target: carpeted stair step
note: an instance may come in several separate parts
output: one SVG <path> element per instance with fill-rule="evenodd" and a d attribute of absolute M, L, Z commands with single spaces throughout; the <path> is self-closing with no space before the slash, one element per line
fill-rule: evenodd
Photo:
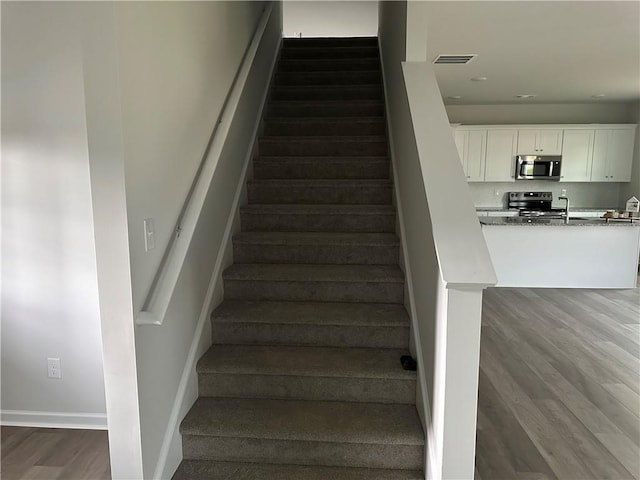
<path fill-rule="evenodd" d="M 277 73 L 288 72 L 316 72 L 339 71 L 371 71 L 380 69 L 380 60 L 376 57 L 370 58 L 355 58 L 333 59 L 281 59 L 278 64 Z"/>
<path fill-rule="evenodd" d="M 218 344 L 307 345 L 316 346 L 353 347 L 406 349 L 409 341 L 409 318 L 403 305 L 397 304 L 363 303 L 270 302 L 240 301 L 226 300 L 212 312 L 212 342 Z"/>
<path fill-rule="evenodd" d="M 205 459 L 238 462 L 262 462 L 274 464 L 290 464 L 418 470 L 422 468 L 424 439 L 420 422 L 414 405 L 344 402 L 328 402 L 260 399 L 226 399 L 199 397 L 183 421 L 180 430 L 183 440 L 183 454 L 185 459 Z"/>
<path fill-rule="evenodd" d="M 371 46 L 325 46 L 327 45 L 298 47 L 292 45 L 291 47 L 285 46 L 282 50 L 281 59 L 349 59 L 378 58 L 378 50 L 377 45 Z"/>
<path fill-rule="evenodd" d="M 350 180 L 322 179 L 311 180 L 301 179 L 277 179 L 273 180 L 252 180 L 246 183 L 249 203 L 272 204 L 390 204 L 392 196 L 392 184 L 389 180 L 373 179 L 354 179 Z"/>
<path fill-rule="evenodd" d="M 388 145 L 386 136 L 306 136 L 272 137 L 266 136 L 259 139 L 259 154 L 263 156 L 386 156 L 388 152 Z"/>
<path fill-rule="evenodd" d="M 370 71 L 343 71 L 315 72 L 281 72 L 276 74 L 275 79 L 275 85 L 341 85 L 382 84 L 382 78 L 380 70 L 372 70 Z"/>
<path fill-rule="evenodd" d="M 384 117 L 362 118 L 275 118 L 267 119 L 264 123 L 264 135 L 269 136 L 376 136 L 385 135 L 386 131 Z"/>
<path fill-rule="evenodd" d="M 377 100 L 382 99 L 383 95 L 382 85 L 348 85 L 308 86 L 281 86 L 272 88 L 271 100 L 276 101 L 332 101 L 343 100 L 347 101 L 352 100 Z"/>
<path fill-rule="evenodd" d="M 362 468 L 285 465 L 210 461 L 204 460 L 187 460 L 182 462 L 172 480 L 315 480 L 424 480 L 424 475 L 421 471 L 411 470 L 368 469 Z"/>
<path fill-rule="evenodd" d="M 233 237 L 233 254 L 234 262 L 242 264 L 257 263 L 272 263 L 363 265 L 398 265 L 399 259 L 399 239 L 395 234 L 387 233 L 336 233 L 314 232 L 242 232 Z"/>
<path fill-rule="evenodd" d="M 234 264 L 223 272 L 225 298 L 236 300 L 314 301 L 345 302 L 402 303 L 404 291 L 404 277 L 402 271 L 396 266 L 328 265 L 274 264 Z"/>
<path fill-rule="evenodd" d="M 270 102 L 267 108 L 267 118 L 280 117 L 351 117 L 374 116 L 384 116 L 385 109 L 382 101 L 372 100 L 360 100 L 358 101 L 312 101 L 304 102 L 299 101 L 277 102 Z"/>
<path fill-rule="evenodd" d="M 325 231 L 336 232 L 395 232 L 396 215 L 395 208 L 390 205 L 293 205 L 281 204 L 265 205 L 256 204 L 242 206 L 240 210 L 242 231 L 295 231 L 321 232 Z"/>
<path fill-rule="evenodd" d="M 254 179 L 390 179 L 390 163 L 388 158 L 383 156 L 365 157 L 258 157 L 254 159 L 253 166 Z"/>
<path fill-rule="evenodd" d="M 378 37 L 305 37 L 303 38 L 283 38 L 283 48 L 297 48 L 295 47 L 306 48 L 326 47 L 328 48 L 335 47 L 378 46 Z"/>
<path fill-rule="evenodd" d="M 199 395 L 213 397 L 291 399 L 304 400 L 341 401 L 405 404 L 414 404 L 416 396 L 416 372 L 402 370 L 400 357 L 409 354 L 407 350 L 384 349 L 319 347 L 297 346 L 229 345 L 213 345 L 197 365 Z"/>

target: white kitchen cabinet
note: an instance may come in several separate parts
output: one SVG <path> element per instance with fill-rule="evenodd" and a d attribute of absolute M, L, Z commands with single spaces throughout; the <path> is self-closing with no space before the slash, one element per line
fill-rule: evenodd
<path fill-rule="evenodd" d="M 562 153 L 561 182 L 587 182 L 591 181 L 591 175 L 593 155 L 594 139 L 594 129 L 572 129 L 564 131 Z"/>
<path fill-rule="evenodd" d="M 595 128 L 592 165 L 590 180 L 594 182 L 628 182 L 631 178 L 631 174 L 635 133 L 635 128 L 617 128 L 613 129 Z"/>
<path fill-rule="evenodd" d="M 454 136 L 456 145 L 467 181 L 472 182 L 485 181 L 486 139 L 487 133 L 486 129 L 473 129 L 471 130 L 456 130 Z"/>
<path fill-rule="evenodd" d="M 515 157 L 518 129 L 491 129 L 487 131 L 485 173 L 484 181 L 509 182 L 514 181 Z"/>
<path fill-rule="evenodd" d="M 518 131 L 517 154 L 520 155 L 560 155 L 562 151 L 562 145 L 563 129 L 522 129 Z"/>

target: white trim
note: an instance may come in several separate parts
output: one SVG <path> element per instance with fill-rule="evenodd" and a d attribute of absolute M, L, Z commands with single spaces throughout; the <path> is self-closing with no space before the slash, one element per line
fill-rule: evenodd
<path fill-rule="evenodd" d="M 252 136 L 254 143 L 248 150 L 234 197 L 231 210 L 226 225 L 207 292 L 199 318 L 182 374 L 165 433 L 153 477 L 155 479 L 171 478 L 173 471 L 167 471 L 167 462 L 172 442 L 183 416 L 183 407 L 187 390 L 199 356 L 199 349 L 204 329 L 212 311 L 215 306 L 211 305 L 215 291 L 222 279 L 222 272 L 224 265 L 225 253 L 230 246 L 234 225 L 239 215 L 241 198 L 248 174 L 250 162 L 253 156 L 254 148 L 267 99 L 271 82 L 269 81 L 265 86 L 253 129 Z M 282 40 L 280 39 L 272 60 L 268 77 L 272 80 Z M 266 15 L 270 16 L 271 9 Z"/>
<path fill-rule="evenodd" d="M 143 310 L 136 315 L 136 325 L 162 325 L 181 270 L 194 234 L 196 226 L 205 202 L 207 194 L 219 161 L 252 65 L 274 6 L 270 3 L 266 8 L 260 20 L 231 90 L 213 136 L 208 153 L 198 177 L 195 182 L 192 195 L 188 200 L 180 226 L 180 235 L 175 237 L 170 247 L 166 260 L 162 265 L 158 281 L 148 297 Z"/>
<path fill-rule="evenodd" d="M 402 250 L 406 286 L 409 298 L 410 316 L 415 342 L 417 367 L 417 376 L 422 394 L 423 422 L 428 431 L 427 438 L 433 438 L 433 427 L 428 420 L 431 416 L 431 408 L 428 395 L 429 391 L 424 373 L 423 356 L 420 340 L 419 330 L 410 263 L 406 241 L 405 227 L 401 199 L 398 193 L 399 189 L 396 173 L 396 167 L 394 143 L 392 129 L 390 123 L 390 116 L 386 113 L 387 132 L 389 145 L 389 154 L 391 159 L 394 190 L 394 195 L 400 230 L 400 238 Z M 431 479 L 439 478 L 431 471 L 436 465 L 436 453 L 430 442 L 425 441 L 426 456 L 425 469 L 426 478 Z M 385 111 L 389 104 L 387 95 L 383 51 L 379 44 L 381 68 L 384 87 Z"/>
<path fill-rule="evenodd" d="M 3 426 L 16 426 L 29 427 L 52 428 L 82 429 L 107 430 L 107 417 L 106 413 L 76 413 L 14 410 L 2 410 L 0 413 L 0 424 Z"/>

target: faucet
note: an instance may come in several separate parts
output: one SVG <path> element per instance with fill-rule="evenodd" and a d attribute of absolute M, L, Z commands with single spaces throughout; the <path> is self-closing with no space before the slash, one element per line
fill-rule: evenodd
<path fill-rule="evenodd" d="M 563 196 L 559 196 L 559 200 L 564 200 L 566 201 L 565 214 L 565 224 L 568 224 L 569 222 L 569 212 L 570 202 L 569 198 L 565 195 L 561 195 Z"/>

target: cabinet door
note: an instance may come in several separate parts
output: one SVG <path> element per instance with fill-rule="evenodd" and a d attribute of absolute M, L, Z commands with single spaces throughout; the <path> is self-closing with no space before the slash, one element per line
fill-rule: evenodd
<path fill-rule="evenodd" d="M 470 130 L 467 145 L 466 175 L 469 182 L 480 181 L 485 181 L 485 175 L 486 141 L 487 130 Z"/>
<path fill-rule="evenodd" d="M 609 181 L 620 182 L 629 182 L 631 179 L 631 174 L 635 133 L 635 129 L 616 129 L 611 131 L 611 136 L 607 160 L 608 162 L 608 167 L 607 171 L 609 176 Z"/>
<path fill-rule="evenodd" d="M 596 129 L 594 137 L 593 157 L 591 175 L 591 181 L 596 182 L 601 182 L 610 181 L 608 172 L 607 159 L 609 147 L 612 135 L 611 134 L 612 130 L 600 129 Z"/>
<path fill-rule="evenodd" d="M 514 129 L 502 129 L 498 130 L 488 130 L 487 135 L 486 157 L 485 168 L 485 181 L 503 181 L 505 182 L 514 181 L 515 159 L 516 144 L 518 139 L 518 131 Z"/>
<path fill-rule="evenodd" d="M 517 155 L 533 155 L 537 154 L 537 130 L 518 130 L 517 151 Z"/>
<path fill-rule="evenodd" d="M 537 139 L 537 153 L 544 155 L 560 155 L 562 151 L 563 129 L 543 129 L 539 131 Z"/>
<path fill-rule="evenodd" d="M 591 172 L 593 155 L 594 133 L 593 129 L 565 130 L 564 133 L 562 152 L 561 181 L 568 182 L 585 182 L 591 180 Z"/>

